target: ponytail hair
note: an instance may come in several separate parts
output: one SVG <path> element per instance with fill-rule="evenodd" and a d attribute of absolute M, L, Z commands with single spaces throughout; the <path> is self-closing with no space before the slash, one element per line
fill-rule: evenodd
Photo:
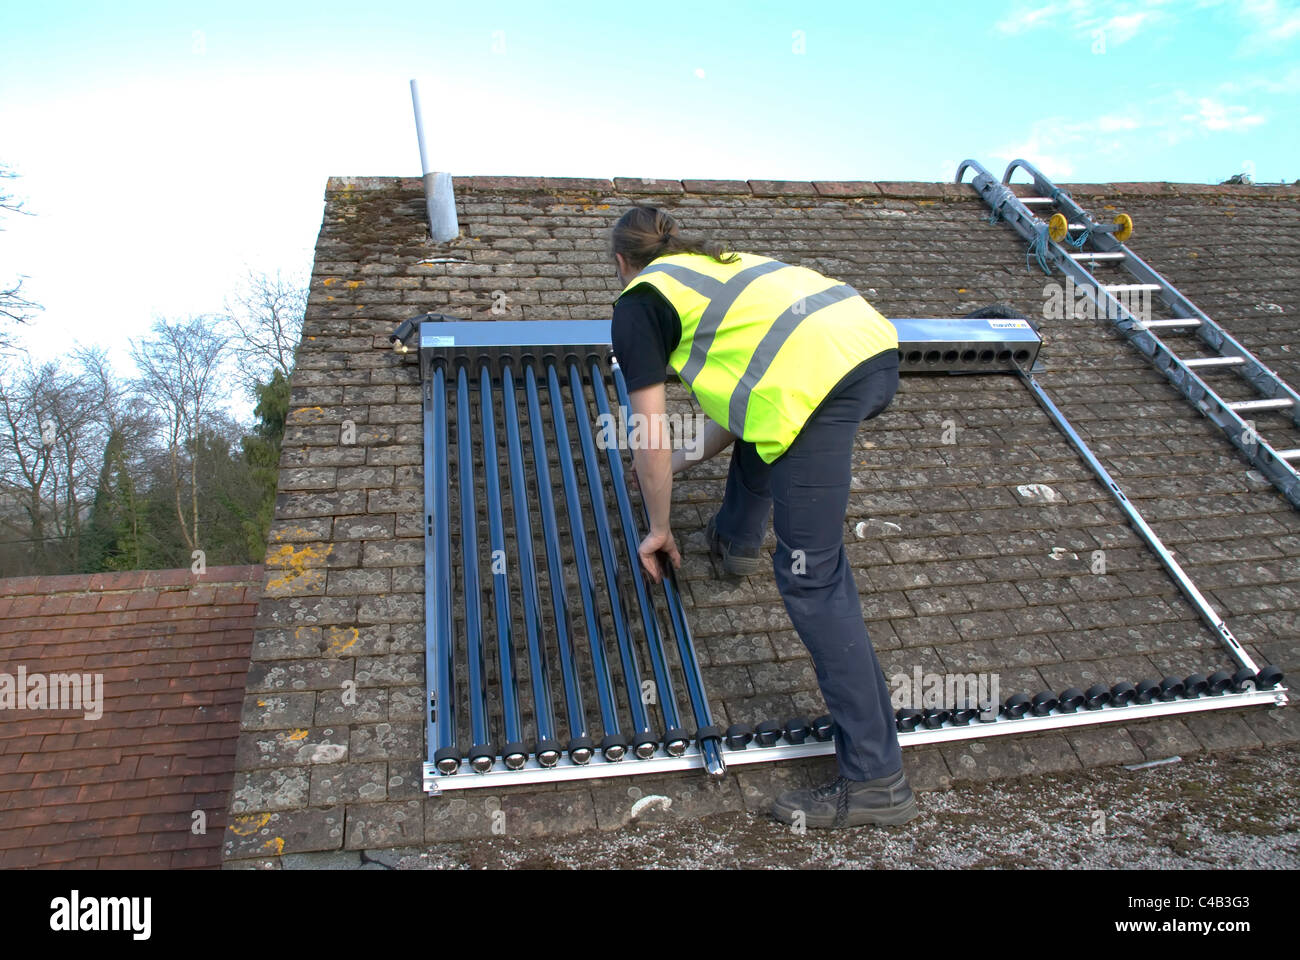
<path fill-rule="evenodd" d="M 632 268 L 640 270 L 658 257 L 674 254 L 689 253 L 706 255 L 721 263 L 731 263 L 739 259 L 735 253 L 724 253 L 724 246 L 719 242 L 683 234 L 676 219 L 661 209 L 646 205 L 636 205 L 622 215 L 611 230 L 610 241 L 610 254 L 621 254 Z"/>

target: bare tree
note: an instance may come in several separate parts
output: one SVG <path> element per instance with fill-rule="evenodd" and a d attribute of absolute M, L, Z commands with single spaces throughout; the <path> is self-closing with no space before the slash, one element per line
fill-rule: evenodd
<path fill-rule="evenodd" d="M 0 320 L 18 323 L 26 323 L 40 306 L 22 295 L 22 287 L 26 278 L 21 276 L 10 286 L 8 281 L 0 282 Z M 0 211 L 24 215 L 32 215 L 23 206 L 23 202 L 15 199 L 0 182 Z M 0 164 L 0 181 L 17 178 L 17 174 L 5 166 Z M 8 346 L 8 341 L 0 332 L 0 346 Z"/>
<path fill-rule="evenodd" d="M 257 385 L 269 382 L 278 370 L 287 380 L 292 369 L 307 303 L 307 285 L 294 277 L 285 278 L 279 270 L 273 275 L 263 272 L 250 271 L 240 287 L 227 300 L 225 321 L 230 330 L 232 348 L 239 361 L 246 388 L 253 394 Z"/>
<path fill-rule="evenodd" d="M 197 451 L 202 433 L 213 421 L 227 395 L 225 365 L 230 340 L 212 318 L 194 317 L 171 325 L 161 318 L 155 320 L 149 337 L 131 341 L 131 353 L 140 373 L 135 388 L 147 399 L 161 421 L 164 441 L 167 447 L 176 513 L 188 550 L 199 550 L 200 498 Z M 188 498 L 188 510 L 181 505 Z"/>
<path fill-rule="evenodd" d="M 50 362 L 36 367 L 28 358 L 24 366 L 10 366 L 0 385 L 0 493 L 20 509 L 3 520 L 3 526 L 31 546 L 29 554 L 39 571 L 77 565 L 82 523 L 88 496 L 93 491 L 98 449 L 102 449 L 102 439 L 95 427 L 91 394 L 85 379 Z"/>
<path fill-rule="evenodd" d="M 0 489 L 11 508 L 7 512 L 3 523 L 10 533 L 19 535 L 21 543 L 44 541 L 47 515 L 45 493 L 47 478 L 53 468 L 48 430 L 42 435 L 42 415 L 38 407 L 31 369 L 5 367 L 5 377 L 0 382 L 0 414 L 5 441 L 0 447 Z"/>

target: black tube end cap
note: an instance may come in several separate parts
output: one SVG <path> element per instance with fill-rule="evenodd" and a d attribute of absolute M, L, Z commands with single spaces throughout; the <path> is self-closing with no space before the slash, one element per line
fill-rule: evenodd
<path fill-rule="evenodd" d="M 1259 670 L 1256 680 L 1256 687 L 1260 690 L 1267 690 L 1272 688 L 1281 684 L 1284 678 L 1283 672 L 1279 667 L 1272 665 L 1267 665 Z"/>
<path fill-rule="evenodd" d="M 467 755 L 469 760 L 471 769 L 478 774 L 483 774 L 491 771 L 496 761 L 496 749 L 494 744 L 489 742 L 474 744 Z"/>
<path fill-rule="evenodd" d="M 773 746 L 783 735 L 783 728 L 781 724 L 774 721 L 763 721 L 755 727 L 755 740 L 760 746 L 767 747 Z"/>
<path fill-rule="evenodd" d="M 1229 691 L 1232 687 L 1232 675 L 1227 671 L 1218 671 L 1213 673 L 1207 678 L 1208 692 L 1211 696 L 1220 696 Z"/>
<path fill-rule="evenodd" d="M 528 746 L 521 742 L 510 742 L 503 745 L 501 755 L 508 769 L 518 769 L 526 763 L 530 754 Z M 510 759 L 522 757 L 524 761 L 519 763 L 517 759 L 513 766 Z"/>
<path fill-rule="evenodd" d="M 658 749 L 660 743 L 651 731 L 640 731 L 632 734 L 631 738 L 633 745 L 633 755 L 636 759 L 645 760 L 652 758 Z"/>
<path fill-rule="evenodd" d="M 622 761 L 625 757 L 629 746 L 629 738 L 620 733 L 607 734 L 600 742 L 599 749 L 606 760 L 612 762 Z"/>
<path fill-rule="evenodd" d="M 1044 690 L 1036 694 L 1033 698 L 1031 712 L 1036 716 L 1045 716 L 1051 713 L 1058 706 L 1059 701 L 1055 694 L 1049 690 Z"/>
<path fill-rule="evenodd" d="M 1248 692 L 1256 689 L 1256 672 L 1248 668 L 1243 667 L 1233 674 L 1231 681 L 1231 687 L 1234 692 Z"/>
<path fill-rule="evenodd" d="M 922 711 L 914 708 L 902 708 L 896 712 L 896 724 L 898 731 L 907 732 L 914 730 L 921 720 L 922 716 Z"/>
<path fill-rule="evenodd" d="M 693 740 L 698 743 L 705 740 L 712 739 L 721 739 L 724 735 L 724 731 L 722 727 L 717 725 L 711 725 L 697 730 L 694 735 Z"/>
<path fill-rule="evenodd" d="M 595 747 L 594 741 L 589 736 L 571 738 L 567 743 L 566 751 L 573 762 L 583 764 L 588 763 Z"/>
<path fill-rule="evenodd" d="M 724 738 L 729 749 L 736 750 L 744 750 L 754 737 L 754 730 L 752 726 L 742 723 L 736 723 L 727 728 Z"/>
<path fill-rule="evenodd" d="M 830 715 L 823 715 L 816 718 L 812 723 L 811 731 L 814 738 L 820 742 L 827 742 L 833 739 L 836 727 L 833 720 Z"/>
<path fill-rule="evenodd" d="M 1002 710 L 1003 715 L 1010 719 L 1018 719 L 1024 716 L 1029 710 L 1031 706 L 1030 698 L 1025 693 L 1018 693 L 1008 698 L 1003 705 Z"/>
<path fill-rule="evenodd" d="M 1086 691 L 1084 705 L 1087 710 L 1097 710 L 1109 704 L 1111 692 L 1109 687 L 1104 684 L 1095 684 Z"/>
<path fill-rule="evenodd" d="M 803 744 L 811 733 L 811 725 L 806 717 L 796 716 L 785 721 L 784 730 L 787 741 L 793 744 Z"/>
<path fill-rule="evenodd" d="M 1067 714 L 1076 712 L 1084 703 L 1086 699 L 1084 692 L 1080 688 L 1071 687 L 1062 691 L 1058 697 L 1057 708 L 1060 713 Z"/>
<path fill-rule="evenodd" d="M 1125 706 L 1130 704 L 1136 699 L 1137 693 L 1136 689 L 1133 684 L 1127 681 L 1119 681 L 1111 688 L 1110 695 L 1111 703 L 1117 706 Z"/>
<path fill-rule="evenodd" d="M 922 720 L 922 725 L 928 729 L 937 729 L 942 727 L 951 717 L 951 711 L 941 708 L 927 708 L 923 711 Z"/>
<path fill-rule="evenodd" d="M 967 726 L 970 722 L 978 717 L 980 712 L 978 709 L 967 704 L 955 707 L 950 713 L 949 718 L 949 722 L 955 726 Z"/>
<path fill-rule="evenodd" d="M 461 763 L 462 755 L 457 747 L 445 747 L 436 751 L 434 755 L 434 763 L 439 772 L 445 775 L 453 774 L 457 772 Z"/>
<path fill-rule="evenodd" d="M 663 746 L 670 756 L 682 756 L 690 745 L 691 739 L 689 732 L 683 729 L 675 727 L 665 731 L 662 738 Z"/>

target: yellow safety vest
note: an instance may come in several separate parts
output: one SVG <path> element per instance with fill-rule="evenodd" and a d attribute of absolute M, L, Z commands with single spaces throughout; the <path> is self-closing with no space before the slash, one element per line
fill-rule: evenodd
<path fill-rule="evenodd" d="M 787 450 L 813 412 L 845 375 L 868 358 L 898 347 L 897 330 L 850 286 L 806 268 L 751 254 L 738 254 L 738 259 L 726 265 L 702 254 L 674 254 L 655 259 L 631 280 L 619 296 L 644 283 L 653 287 L 677 310 L 683 335 L 669 362 L 709 416 L 736 436 L 754 443 L 761 458 L 770 464 Z"/>

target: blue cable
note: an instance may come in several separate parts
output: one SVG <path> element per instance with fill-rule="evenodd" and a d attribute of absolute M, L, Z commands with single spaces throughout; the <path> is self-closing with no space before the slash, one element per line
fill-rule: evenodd
<path fill-rule="evenodd" d="M 1026 270 L 1032 272 L 1031 255 L 1036 259 L 1039 266 L 1046 275 L 1051 274 L 1048 258 L 1050 238 L 1047 225 L 1040 223 L 1036 230 L 1036 234 L 1026 254 Z M 986 221 L 995 225 L 1002 217 L 1002 209 L 1015 195 L 1008 185 L 996 184 L 994 190 L 988 200 L 991 212 Z M 1054 199 L 1064 192 L 1054 187 L 1053 194 Z M 975 182 L 977 189 L 980 185 L 978 176 Z"/>
<path fill-rule="evenodd" d="M 1047 225 L 1040 223 L 1036 230 L 1035 236 L 1026 253 L 1026 267 L 1028 272 L 1033 272 L 1030 260 L 1031 255 L 1036 259 L 1039 266 L 1045 274 L 1050 275 L 1051 271 L 1047 259 L 1050 239 Z"/>

